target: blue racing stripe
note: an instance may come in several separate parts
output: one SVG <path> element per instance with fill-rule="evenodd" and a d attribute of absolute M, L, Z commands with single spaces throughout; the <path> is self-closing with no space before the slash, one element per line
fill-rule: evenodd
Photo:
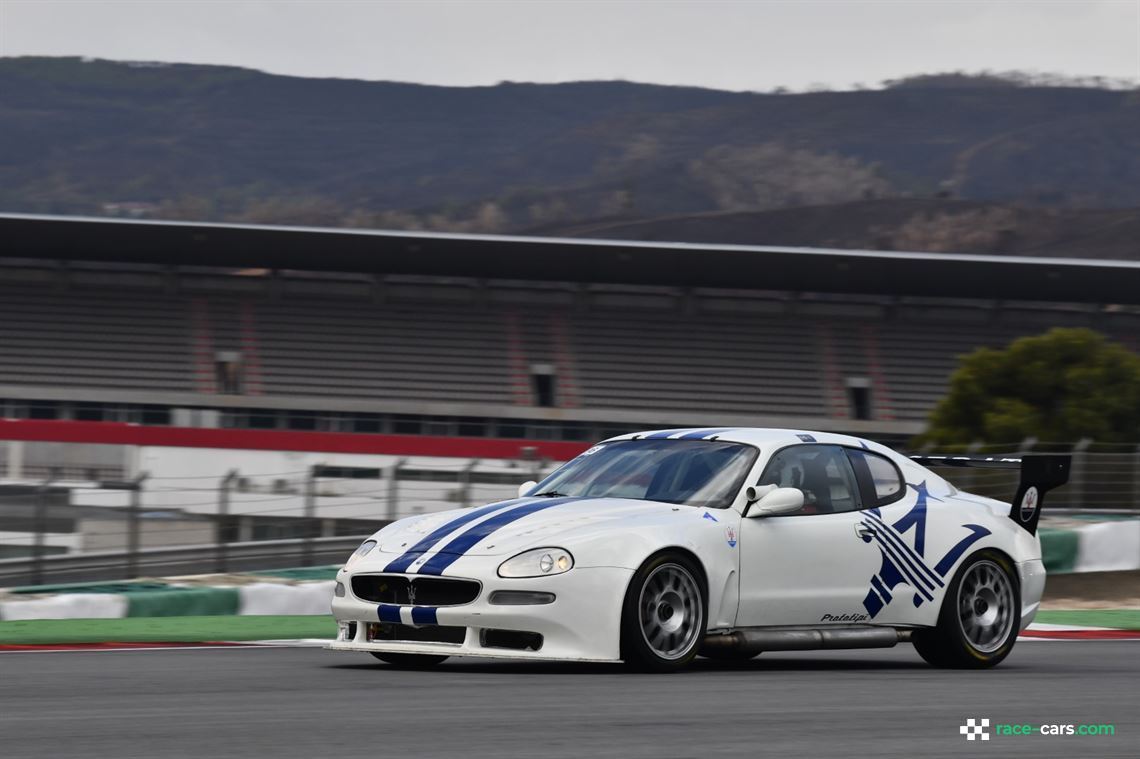
<path fill-rule="evenodd" d="M 914 577 L 922 586 L 931 590 L 937 589 L 935 583 L 930 580 L 926 574 L 930 571 L 920 559 L 916 559 L 907 553 L 905 545 L 901 549 L 895 541 L 890 540 L 890 536 L 886 529 L 874 530 L 874 537 L 885 549 L 889 549 L 895 557 L 900 571 Z M 862 524 L 870 526 L 872 524 L 864 521 Z M 936 584 L 941 587 L 942 583 L 940 579 Z"/>
<path fill-rule="evenodd" d="M 400 624 L 401 620 L 400 613 L 401 607 L 397 605 L 385 604 L 378 605 L 378 617 L 380 622 Z"/>
<path fill-rule="evenodd" d="M 873 575 L 871 579 L 871 585 L 885 603 L 890 603 L 892 599 L 892 596 L 882 583 L 877 575 Z"/>
<path fill-rule="evenodd" d="M 437 612 L 437 607 L 421 607 L 417 606 L 411 608 L 411 616 L 413 624 L 418 625 L 438 625 Z"/>
<path fill-rule="evenodd" d="M 706 429 L 700 429 L 692 431 L 680 436 L 678 439 L 683 440 L 691 440 L 702 439 L 706 437 L 726 432 L 736 428 L 708 428 Z"/>
<path fill-rule="evenodd" d="M 948 571 L 969 546 L 988 535 L 991 534 L 990 530 L 980 525 L 972 524 L 962 525 L 972 533 L 964 538 L 947 553 L 935 568 L 940 575 L 945 576 Z"/>
<path fill-rule="evenodd" d="M 877 517 L 871 516 L 871 521 L 881 527 L 880 531 L 895 547 L 917 565 L 916 571 L 925 579 L 928 586 L 932 588 L 944 585 L 942 579 L 931 570 L 925 563 L 925 559 L 913 549 L 887 524 Z"/>
<path fill-rule="evenodd" d="M 931 592 L 916 576 L 912 568 L 908 568 L 905 559 L 901 558 L 889 544 L 885 542 L 879 533 L 875 532 L 872 537 L 879 545 L 884 554 L 889 557 L 899 571 L 905 578 L 907 582 L 915 590 L 928 600 L 934 600 Z"/>
<path fill-rule="evenodd" d="M 695 428 L 680 428 L 676 429 L 663 430 L 638 438 L 644 440 L 651 439 L 663 439 L 681 433 L 690 432 Z"/>
<path fill-rule="evenodd" d="M 428 551 L 448 535 L 463 526 L 481 517 L 494 511 L 517 503 L 518 499 L 507 500 L 472 510 L 434 530 L 385 567 L 385 572 L 391 572 L 402 573 L 406 572 L 411 563 Z"/>
<path fill-rule="evenodd" d="M 488 519 L 478 524 L 461 534 L 443 547 L 420 567 L 418 572 L 422 574 L 438 575 L 470 549 L 483 539 L 500 528 L 529 515 L 561 504 L 581 500 L 577 498 L 545 498 L 537 501 L 517 506 Z"/>

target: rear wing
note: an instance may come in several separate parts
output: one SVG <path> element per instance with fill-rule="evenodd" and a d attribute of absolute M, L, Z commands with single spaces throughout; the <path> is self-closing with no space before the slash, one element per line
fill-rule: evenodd
<path fill-rule="evenodd" d="M 1027 454 L 1019 457 L 993 457 L 950 455 L 919 455 L 909 457 L 915 462 L 928 467 L 958 467 L 1004 469 L 1020 469 L 1020 479 L 1016 493 L 1011 505 L 1010 518 L 1033 535 L 1036 530 L 1045 493 L 1068 482 L 1071 462 L 1071 456 L 1067 454 Z"/>

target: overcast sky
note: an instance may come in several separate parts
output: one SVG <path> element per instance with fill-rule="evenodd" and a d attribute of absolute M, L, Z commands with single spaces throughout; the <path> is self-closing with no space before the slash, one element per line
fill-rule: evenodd
<path fill-rule="evenodd" d="M 503 80 L 544 82 L 612 78 L 745 90 L 767 90 L 780 85 L 801 89 L 817 83 L 843 87 L 916 73 L 953 70 L 1024 70 L 1140 80 L 1140 0 L 1026 1 L 849 0 L 782 2 L 557 1 L 553 0 L 419 2 L 267 0 L 0 0 L 0 55 L 76 55 L 118 59 L 230 64 L 284 74 L 409 81 L 455 85 L 491 84 Z"/>

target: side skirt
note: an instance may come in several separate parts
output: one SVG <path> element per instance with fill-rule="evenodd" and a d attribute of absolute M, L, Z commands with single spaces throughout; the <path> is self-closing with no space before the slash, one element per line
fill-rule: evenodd
<path fill-rule="evenodd" d="M 864 625 L 860 626 L 839 626 L 820 628 L 800 627 L 744 628 L 725 633 L 707 634 L 702 643 L 702 650 L 733 651 L 755 653 L 766 651 L 873 648 L 890 648 L 901 642 L 910 640 L 912 630 Z"/>

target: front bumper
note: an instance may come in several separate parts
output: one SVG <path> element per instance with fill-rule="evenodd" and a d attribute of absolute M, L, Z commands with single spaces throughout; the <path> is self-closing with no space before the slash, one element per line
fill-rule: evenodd
<path fill-rule="evenodd" d="M 461 643 L 369 640 L 369 624 L 394 621 L 395 608 L 385 605 L 383 621 L 379 604 L 353 597 L 351 578 L 357 574 L 376 574 L 379 570 L 354 566 L 352 571 L 341 570 L 336 579 L 346 588 L 346 596 L 333 598 L 332 611 L 338 622 L 338 638 L 328 647 L 332 650 L 551 660 L 612 661 L 620 660 L 620 623 L 623 600 L 634 570 L 612 567 L 576 567 L 564 574 L 552 577 L 503 579 L 497 576 L 497 567 L 503 557 L 488 557 L 484 571 L 472 572 L 472 561 L 465 562 L 462 577 L 480 581 L 483 587 L 474 602 L 452 607 L 398 606 L 401 625 L 430 628 L 431 624 L 464 629 Z M 541 634 L 543 643 L 537 651 L 484 645 L 484 630 L 506 630 Z M 495 590 L 519 590 L 554 593 L 553 603 L 537 605 L 493 605 L 487 600 Z M 353 635 L 348 636 L 349 623 L 355 623 Z"/>

